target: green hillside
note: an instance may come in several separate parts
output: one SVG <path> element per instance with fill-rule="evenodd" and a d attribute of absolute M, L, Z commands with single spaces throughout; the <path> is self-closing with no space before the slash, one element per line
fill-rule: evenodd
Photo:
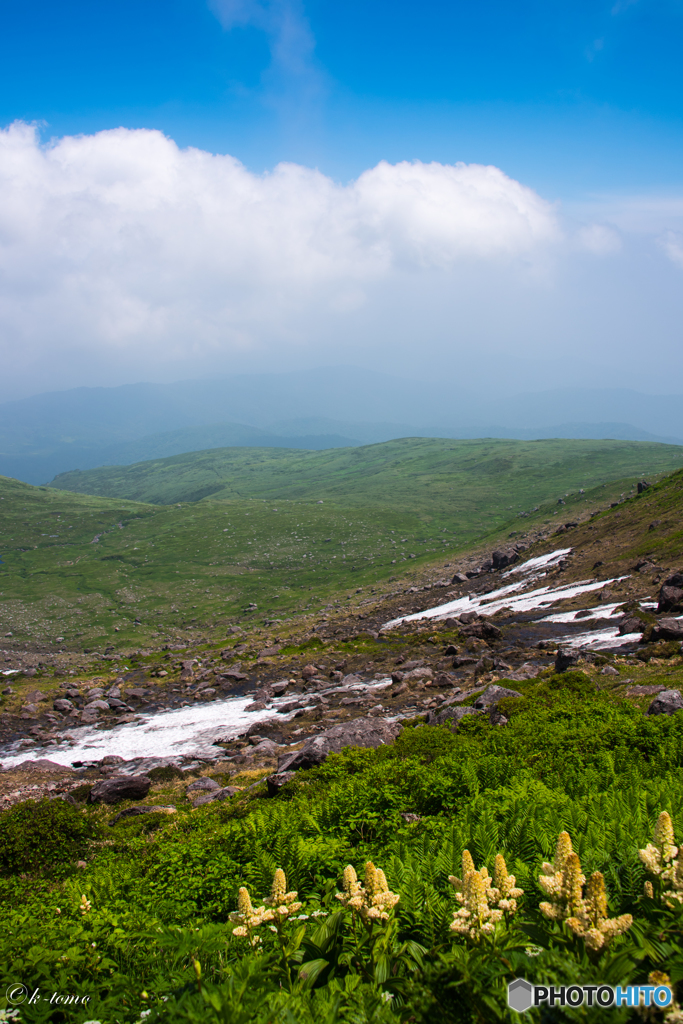
<path fill-rule="evenodd" d="M 103 490 L 110 497 L 79 494 L 56 488 L 38 488 L 0 477 L 0 631 L 15 643 L 57 641 L 69 647 L 158 643 L 224 632 L 226 624 L 247 618 L 285 618 L 304 611 L 319 612 L 332 602 L 343 602 L 359 587 L 388 586 L 393 576 L 408 581 L 414 570 L 429 566 L 446 578 L 451 560 L 475 542 L 498 543 L 511 529 L 519 531 L 602 506 L 630 490 L 642 474 L 652 478 L 683 463 L 683 447 L 630 442 L 568 441 L 521 442 L 411 439 L 361 448 L 318 452 L 228 449 L 61 477 L 58 484 Z"/>
<path fill-rule="evenodd" d="M 466 534 L 476 522 L 477 534 L 545 501 L 555 501 L 566 494 L 625 478 L 666 473 L 683 465 L 683 446 L 643 442 L 557 439 L 537 441 L 486 439 L 456 441 L 436 438 L 408 438 L 368 446 L 320 451 L 227 448 L 206 450 L 132 465 L 61 474 L 52 483 L 52 487 L 82 493 L 160 504 L 188 501 L 249 498 L 307 500 L 330 500 L 347 505 L 378 505 L 406 510 L 416 514 L 445 515 L 455 519 Z"/>

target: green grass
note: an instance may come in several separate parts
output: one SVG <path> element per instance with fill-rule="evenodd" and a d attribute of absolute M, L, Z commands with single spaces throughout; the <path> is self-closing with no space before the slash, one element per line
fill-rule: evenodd
<path fill-rule="evenodd" d="M 510 531 L 567 518 L 620 497 L 644 474 L 651 479 L 683 462 L 683 447 L 622 442 L 549 441 L 527 442 L 416 439 L 354 449 L 317 452 L 231 449 L 198 453 L 127 468 L 77 474 L 82 484 L 94 480 L 117 497 L 87 495 L 0 478 L 0 508 L 3 534 L 0 543 L 0 634 L 13 633 L 13 643 L 63 640 L 65 647 L 99 646 L 116 640 L 118 647 L 221 634 L 235 620 L 289 617 L 305 611 L 318 612 L 332 602 L 344 604 L 357 587 L 387 586 L 392 577 L 402 577 L 402 586 L 423 567 L 448 577 L 447 565 L 477 540 L 500 544 Z M 193 503 L 153 504 L 200 491 L 211 474 L 222 490 Z"/>
<path fill-rule="evenodd" d="M 527 441 L 488 439 L 458 441 L 432 438 L 410 438 L 362 447 L 316 451 L 264 449 L 214 449 L 126 466 L 60 474 L 51 485 L 76 492 L 161 504 L 210 499 L 321 500 L 349 506 L 378 506 L 403 510 L 424 518 L 445 516 L 461 542 L 499 527 L 501 523 L 542 503 L 629 477 L 666 473 L 683 465 L 683 446 L 624 441 L 566 440 Z"/>
<path fill-rule="evenodd" d="M 192 812 L 177 780 L 156 781 L 149 802 L 177 805 L 178 814 L 111 821 L 120 807 L 75 807 L 55 802 L 15 808 L 1 815 L 0 903 L 4 925 L 0 939 L 0 1008 L 9 984 L 91 995 L 89 1010 L 21 1015 L 26 1021 L 84 1024 L 85 1020 L 139 1022 L 141 1009 L 151 1009 L 144 1019 L 199 1024 L 273 1024 L 356 1021 L 360 1024 L 473 1024 L 511 1020 L 505 1001 L 506 982 L 519 975 L 537 984 L 645 984 L 652 969 L 668 971 L 680 991 L 683 974 L 683 908 L 643 896 L 644 870 L 637 852 L 650 841 L 661 810 L 672 814 L 677 844 L 682 839 L 683 715 L 646 717 L 638 707 L 599 687 L 601 677 L 593 671 L 544 676 L 517 685 L 523 696 L 503 702 L 509 725 L 493 727 L 486 716 L 465 720 L 456 733 L 413 720 L 394 744 L 374 749 L 347 748 L 310 772 L 300 772 L 274 800 L 259 788 Z M 376 928 L 377 946 L 355 945 L 361 926 L 348 914 L 321 963 L 316 918 L 288 922 L 284 935 L 306 937 L 306 957 L 285 959 L 269 927 L 261 927 L 256 951 L 230 933 L 238 886 L 248 886 L 257 907 L 269 891 L 274 869 L 281 866 L 307 911 L 340 912 L 336 895 L 346 863 L 362 871 L 368 858 L 385 871 L 390 889 L 400 895 L 392 924 Z M 594 955 L 564 926 L 552 923 L 538 911 L 545 894 L 537 881 L 562 829 L 568 830 L 585 875 L 602 872 L 609 897 L 608 917 L 631 913 L 634 926 Z M 448 929 L 458 904 L 448 875 L 459 875 L 463 848 L 491 872 L 500 851 L 523 891 L 515 917 L 499 923 L 495 937 L 470 942 Z M 529 1021 L 636 1021 L 628 1009 L 592 1013 L 528 1014 Z M 317 995 L 297 982 L 300 959 L 325 970 L 313 976 Z M 359 995 L 356 1012 L 338 1013 L 342 993 Z M 381 1017 L 372 1010 L 381 991 L 395 993 Z M 418 942 L 425 955 L 415 961 L 405 956 L 407 941 Z M 231 995 L 230 985 L 242 979 L 241 994 Z"/>

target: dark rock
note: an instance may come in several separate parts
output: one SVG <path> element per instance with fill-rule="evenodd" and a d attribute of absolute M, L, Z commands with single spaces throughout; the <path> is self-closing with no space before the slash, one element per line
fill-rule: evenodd
<path fill-rule="evenodd" d="M 247 712 L 253 712 L 258 711 L 265 710 L 266 706 L 265 702 L 261 701 L 255 701 L 245 707 L 244 710 Z M 283 709 L 280 709 L 281 714 Z"/>
<path fill-rule="evenodd" d="M 53 702 L 53 708 L 58 711 L 62 711 L 64 712 L 68 711 L 73 710 L 74 705 L 70 700 L 66 699 L 58 699 Z"/>
<path fill-rule="evenodd" d="M 513 564 L 518 561 L 519 557 L 518 553 L 513 549 L 506 550 L 498 550 L 493 552 L 491 558 L 492 564 L 494 569 L 501 569 Z"/>
<path fill-rule="evenodd" d="M 124 799 L 130 799 L 134 800 L 146 797 L 151 785 L 151 780 L 144 775 L 110 778 L 96 783 L 92 788 L 88 799 L 90 803 L 100 802 L 112 804 Z"/>
<path fill-rule="evenodd" d="M 474 637 L 487 640 L 498 639 L 502 636 L 502 632 L 500 628 L 494 625 L 486 619 L 480 619 L 462 627 L 463 634 L 469 637 Z"/>
<path fill-rule="evenodd" d="M 268 794 L 271 797 L 276 796 L 282 787 L 295 778 L 296 773 L 293 769 L 289 771 L 284 771 L 273 774 L 266 778 Z"/>
<path fill-rule="evenodd" d="M 118 813 L 109 823 L 110 826 L 114 826 L 119 820 L 129 817 L 147 814 L 152 811 L 152 806 L 143 805 L 127 808 Z"/>
<path fill-rule="evenodd" d="M 468 576 L 462 573 L 455 573 L 452 578 L 451 583 L 453 584 L 462 583 L 466 583 L 468 580 Z"/>
<path fill-rule="evenodd" d="M 446 673 L 438 673 L 434 679 L 431 685 L 435 687 L 452 687 L 456 685 L 455 678 Z"/>
<path fill-rule="evenodd" d="M 478 696 L 474 704 L 475 709 L 482 709 L 498 703 L 502 699 L 510 697 L 521 697 L 519 692 L 499 686 L 495 684 L 491 684 Z"/>
<path fill-rule="evenodd" d="M 289 685 L 289 680 L 284 680 L 272 684 L 270 688 L 274 696 L 278 696 L 282 695 L 287 689 Z"/>
<path fill-rule="evenodd" d="M 450 643 L 446 648 L 444 652 L 445 656 L 454 656 L 458 654 L 458 647 Z"/>
<path fill-rule="evenodd" d="M 317 675 L 317 668 L 313 665 L 310 664 L 305 666 L 302 670 L 301 674 L 304 679 L 310 679 Z"/>
<path fill-rule="evenodd" d="M 641 494 L 645 491 L 651 487 L 651 484 L 646 481 L 639 481 L 637 485 L 637 494 Z"/>
<path fill-rule="evenodd" d="M 679 690 L 674 689 L 661 691 L 648 708 L 647 715 L 658 715 L 660 714 L 671 715 L 683 708 L 683 699 Z"/>
<path fill-rule="evenodd" d="M 661 588 L 659 594 L 657 612 L 663 612 L 677 610 L 683 603 L 683 589 L 673 586 L 664 584 Z"/>
<path fill-rule="evenodd" d="M 400 671 L 394 671 L 391 675 L 392 682 L 396 685 L 399 685 L 403 681 L 404 677 L 404 672 Z"/>
<path fill-rule="evenodd" d="M 441 725 L 447 723 L 453 728 L 457 726 L 464 717 L 474 714 L 481 714 L 482 712 L 472 707 L 454 706 L 451 705 L 446 708 L 430 711 L 427 716 L 427 724 L 432 725 Z"/>
<path fill-rule="evenodd" d="M 579 653 L 571 649 L 563 648 L 558 649 L 555 661 L 555 672 L 562 673 L 575 666 L 579 663 L 580 657 Z"/>
<path fill-rule="evenodd" d="M 624 635 L 634 633 L 642 633 L 644 628 L 645 624 L 640 618 L 629 616 L 622 620 L 619 625 L 619 635 Z"/>
<path fill-rule="evenodd" d="M 107 755 L 101 759 L 100 758 L 99 765 L 102 766 L 107 766 L 120 764 L 124 763 L 124 758 L 118 755 Z"/>
<path fill-rule="evenodd" d="M 488 656 L 484 656 L 476 662 L 474 670 L 475 676 L 493 671 L 494 666 L 494 660 Z"/>
<path fill-rule="evenodd" d="M 480 574 L 478 570 L 475 571 L 467 571 L 466 574 L 465 574 L 468 580 L 476 577 Z"/>
<path fill-rule="evenodd" d="M 402 730 L 402 724 L 377 718 L 360 718 L 353 721 L 337 725 L 315 737 L 308 739 L 300 751 L 282 756 L 278 762 L 278 773 L 303 768 L 312 767 L 323 762 L 331 752 L 337 752 L 346 747 L 353 746 L 373 748 L 393 743 Z"/>
<path fill-rule="evenodd" d="M 662 618 L 653 628 L 649 638 L 653 641 L 662 640 L 678 640 L 683 641 L 683 621 L 675 618 Z"/>
<path fill-rule="evenodd" d="M 492 726 L 506 726 L 509 722 L 508 718 L 499 710 L 497 706 L 492 706 L 489 715 L 489 720 Z"/>
<path fill-rule="evenodd" d="M 303 705 L 299 702 L 290 702 L 277 709 L 277 714 L 288 714 L 294 711 L 302 710 Z"/>

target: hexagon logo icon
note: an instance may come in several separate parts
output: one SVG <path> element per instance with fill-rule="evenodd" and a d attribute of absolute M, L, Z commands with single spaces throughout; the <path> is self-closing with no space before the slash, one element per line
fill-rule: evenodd
<path fill-rule="evenodd" d="M 520 1013 L 525 1012 L 533 1006 L 533 987 L 529 982 L 522 978 L 518 978 L 509 983 L 508 988 L 508 1004 L 510 1008 Z"/>

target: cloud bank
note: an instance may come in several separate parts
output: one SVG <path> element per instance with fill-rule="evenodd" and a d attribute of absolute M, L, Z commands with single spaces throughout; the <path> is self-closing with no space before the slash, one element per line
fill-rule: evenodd
<path fill-rule="evenodd" d="M 565 295 L 557 293 L 564 259 L 608 260 L 621 250 L 620 234 L 610 227 L 585 225 L 569 237 L 554 205 L 493 166 L 382 162 L 349 184 L 340 184 L 316 170 L 285 163 L 264 174 L 254 174 L 233 157 L 180 148 L 158 131 L 117 129 L 89 136 L 65 137 L 43 147 L 33 127 L 18 122 L 0 133 L 0 342 L 6 389 L 34 390 L 88 383 L 118 383 L 146 377 L 159 380 L 239 366 L 285 365 L 296 356 L 315 362 L 346 362 L 369 354 L 403 360 L 416 339 L 451 358 L 471 344 L 523 354 L 522 337 L 537 345 L 556 315 L 564 319 L 557 335 L 566 338 Z M 677 249 L 669 244 L 670 259 L 678 261 Z"/>

